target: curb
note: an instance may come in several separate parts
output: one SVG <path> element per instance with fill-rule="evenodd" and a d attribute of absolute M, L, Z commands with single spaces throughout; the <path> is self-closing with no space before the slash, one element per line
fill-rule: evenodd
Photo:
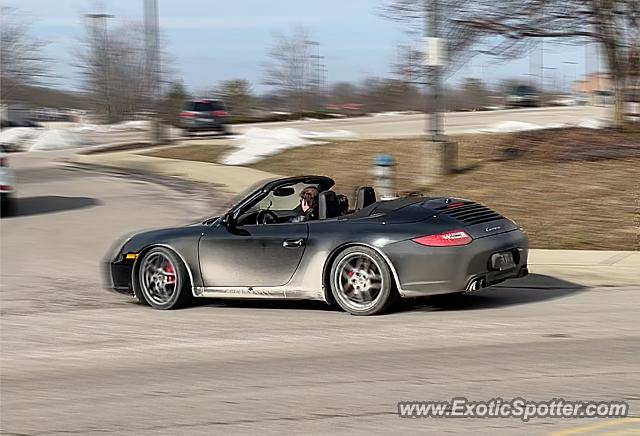
<path fill-rule="evenodd" d="M 72 169 L 76 169 L 84 171 L 97 171 L 102 173 L 120 176 L 134 176 L 140 180 L 152 182 L 167 186 L 182 192 L 189 192 L 202 189 L 210 190 L 213 188 L 217 190 L 216 194 L 224 196 L 229 196 L 232 194 L 224 189 L 224 185 L 208 182 L 197 181 L 176 176 L 165 175 L 143 170 L 96 164 L 90 163 L 76 162 L 70 159 L 65 161 L 61 161 L 59 165 Z"/>

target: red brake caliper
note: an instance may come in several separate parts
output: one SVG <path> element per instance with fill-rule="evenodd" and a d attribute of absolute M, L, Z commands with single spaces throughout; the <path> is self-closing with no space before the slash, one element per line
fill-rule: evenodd
<path fill-rule="evenodd" d="M 166 272 L 168 276 L 167 279 L 166 283 L 169 284 L 174 284 L 175 282 L 175 271 L 173 267 L 172 263 L 168 262 L 166 268 Z"/>

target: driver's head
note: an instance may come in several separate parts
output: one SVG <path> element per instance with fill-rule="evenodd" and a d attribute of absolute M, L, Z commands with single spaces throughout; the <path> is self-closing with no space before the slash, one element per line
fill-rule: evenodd
<path fill-rule="evenodd" d="M 300 194 L 302 211 L 306 213 L 309 209 L 317 207 L 318 202 L 318 198 L 319 192 L 317 188 L 313 187 L 306 187 Z"/>

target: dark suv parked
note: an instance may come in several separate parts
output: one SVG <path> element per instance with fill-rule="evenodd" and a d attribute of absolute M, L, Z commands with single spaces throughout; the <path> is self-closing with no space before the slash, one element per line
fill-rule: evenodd
<path fill-rule="evenodd" d="M 179 114 L 180 120 L 180 125 L 184 130 L 187 136 L 193 132 L 215 132 L 228 133 L 228 129 L 226 125 L 226 120 L 228 113 L 223 102 L 212 99 L 195 99 L 184 102 L 183 111 Z"/>

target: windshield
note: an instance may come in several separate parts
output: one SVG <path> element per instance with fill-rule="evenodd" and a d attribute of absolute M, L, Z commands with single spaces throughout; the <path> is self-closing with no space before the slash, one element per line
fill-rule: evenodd
<path fill-rule="evenodd" d="M 515 92 L 513 92 L 517 95 L 531 95 L 535 94 L 535 90 L 531 87 L 522 85 L 524 86 L 519 86 L 515 88 Z"/>
<path fill-rule="evenodd" d="M 267 196 L 251 207 L 247 212 L 253 212 L 261 210 L 294 210 L 300 203 L 300 194 L 305 188 L 310 186 L 318 188 L 318 184 L 309 184 L 300 182 L 283 188 L 291 188 L 291 192 L 280 189 L 278 195 L 276 195 L 276 191 L 270 191 Z"/>
<path fill-rule="evenodd" d="M 205 101 L 194 101 L 186 102 L 184 106 L 184 110 L 190 111 L 201 112 L 208 112 L 218 110 L 224 110 L 224 107 L 221 102 L 213 100 L 207 100 Z"/>

